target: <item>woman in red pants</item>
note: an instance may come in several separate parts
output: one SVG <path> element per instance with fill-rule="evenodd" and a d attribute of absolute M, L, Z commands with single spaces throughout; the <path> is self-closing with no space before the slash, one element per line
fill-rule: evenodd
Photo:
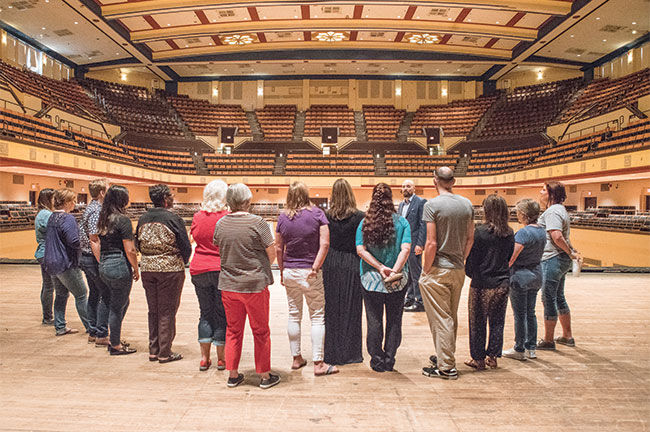
<path fill-rule="evenodd" d="M 226 356 L 226 368 L 229 372 L 228 387 L 236 387 L 244 381 L 244 375 L 238 371 L 242 348 L 243 334 L 247 315 L 254 338 L 256 372 L 262 377 L 259 386 L 264 389 L 272 387 L 280 382 L 280 376 L 270 373 L 269 291 L 267 287 L 273 283 L 271 264 L 275 259 L 275 251 L 274 240 L 267 222 L 257 215 L 253 215 L 248 212 L 252 193 L 245 184 L 237 183 L 230 186 L 226 194 L 226 201 L 232 213 L 221 218 L 216 224 L 213 241 L 220 249 L 221 259 L 221 272 L 219 278 L 219 288 L 222 292 L 222 299 L 227 319 L 225 358 Z"/>

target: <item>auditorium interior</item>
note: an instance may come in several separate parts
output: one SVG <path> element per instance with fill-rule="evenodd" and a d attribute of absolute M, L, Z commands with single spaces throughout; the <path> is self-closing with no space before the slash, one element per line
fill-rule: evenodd
<path fill-rule="evenodd" d="M 48 0 L 0 1 L 0 402 L 4 410 L 0 431 L 145 430 L 178 431 L 283 429 L 398 431 L 562 430 L 645 431 L 650 429 L 650 36 L 650 6 L 647 0 L 559 0 L 357 1 Z M 501 361 L 499 369 L 478 373 L 462 366 L 458 382 L 434 381 L 419 373 L 434 348 L 424 314 L 405 314 L 403 339 L 394 374 L 376 374 L 365 364 L 343 366 L 337 375 L 316 378 L 305 371 L 292 371 L 286 331 L 287 307 L 277 268 L 271 292 L 272 363 L 284 381 L 267 393 L 251 386 L 227 390 L 223 371 L 198 372 L 196 333 L 199 306 L 188 276 L 178 314 L 176 343 L 187 359 L 171 365 L 150 365 L 146 360 L 147 308 L 140 282 L 135 282 L 123 334 L 140 349 L 137 355 L 118 360 L 87 346 L 83 337 L 57 338 L 39 322 L 40 269 L 34 257 L 36 202 L 40 189 L 69 187 L 78 195 L 74 216 L 79 219 L 90 200 L 88 184 L 98 177 L 129 188 L 128 215 L 134 222 L 152 206 L 147 188 L 160 182 L 171 186 L 175 201 L 173 209 L 189 226 L 201 203 L 204 186 L 213 179 L 249 185 L 253 195 L 250 210 L 275 227 L 292 181 L 308 184 L 312 203 L 326 209 L 335 179 L 344 178 L 352 185 L 359 209 L 367 210 L 375 184 L 390 184 L 397 206 L 403 180 L 413 180 L 418 197 L 435 198 L 434 171 L 441 166 L 452 167 L 456 178 L 454 192 L 470 199 L 479 222 L 481 202 L 491 193 L 504 197 L 510 209 L 510 225 L 519 229 L 514 207 L 521 198 L 538 199 L 543 183 L 557 179 L 566 185 L 572 240 L 585 259 L 582 272 L 567 277 L 567 295 L 572 303 L 577 348 L 548 353 L 530 362 Z M 467 288 L 461 298 L 458 357 L 467 356 Z M 243 370 L 254 376 L 252 339 L 244 341 Z M 505 333 L 506 345 L 511 343 L 513 327 L 509 308 Z M 69 303 L 69 322 L 80 324 Z"/>

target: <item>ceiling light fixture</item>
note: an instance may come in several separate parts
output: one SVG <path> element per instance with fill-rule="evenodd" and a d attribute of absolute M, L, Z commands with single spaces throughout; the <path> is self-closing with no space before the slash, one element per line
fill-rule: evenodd
<path fill-rule="evenodd" d="M 345 35 L 343 33 L 339 32 L 330 31 L 328 32 L 323 32 L 319 33 L 316 35 L 316 39 L 323 42 L 339 42 L 344 40 L 345 39 Z"/>
<path fill-rule="evenodd" d="M 228 36 L 224 38 L 224 42 L 227 44 L 232 45 L 242 45 L 249 44 L 253 43 L 253 39 L 251 36 L 245 35 L 231 35 L 233 36 Z"/>
<path fill-rule="evenodd" d="M 426 33 L 422 34 L 415 34 L 411 35 L 408 39 L 409 43 L 426 44 L 432 44 L 438 42 L 439 39 L 437 35 L 427 34 L 429 33 Z"/>
<path fill-rule="evenodd" d="M 637 23 L 636 22 L 632 22 L 632 25 L 636 25 Z"/>
<path fill-rule="evenodd" d="M 76 25 L 79 23 L 76 21 L 73 23 Z"/>
<path fill-rule="evenodd" d="M 632 30 L 631 34 L 632 33 L 633 34 L 637 34 L 637 30 Z"/>

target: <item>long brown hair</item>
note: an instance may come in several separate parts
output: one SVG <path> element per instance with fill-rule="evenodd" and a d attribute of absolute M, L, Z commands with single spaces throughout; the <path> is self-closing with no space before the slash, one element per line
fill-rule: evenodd
<path fill-rule="evenodd" d="M 333 219 L 338 220 L 342 220 L 347 218 L 354 214 L 357 210 L 357 206 L 354 194 L 350 185 L 345 179 L 340 178 L 333 184 L 332 188 L 330 206 L 329 210 L 327 211 L 327 215 Z"/>
<path fill-rule="evenodd" d="M 308 187 L 303 183 L 299 181 L 291 183 L 287 194 L 286 213 L 290 220 L 303 208 L 309 208 L 310 204 Z"/>
<path fill-rule="evenodd" d="M 393 218 L 395 211 L 391 188 L 385 183 L 379 183 L 374 187 L 370 204 L 367 214 L 362 226 L 363 242 L 365 246 L 380 247 L 387 245 L 395 236 L 395 230 Z"/>
<path fill-rule="evenodd" d="M 506 237 L 514 232 L 508 225 L 509 213 L 506 201 L 501 197 L 495 194 L 491 194 L 484 199 L 483 203 L 484 215 L 484 219 L 489 231 L 496 235 L 498 237 Z"/>

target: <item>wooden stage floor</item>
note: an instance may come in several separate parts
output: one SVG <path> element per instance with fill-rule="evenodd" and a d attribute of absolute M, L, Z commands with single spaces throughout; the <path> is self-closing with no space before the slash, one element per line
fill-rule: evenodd
<path fill-rule="evenodd" d="M 299 371 L 290 371 L 291 359 L 286 331 L 287 305 L 283 289 L 277 282 L 271 289 L 272 368 L 282 376 L 281 384 L 269 390 L 260 390 L 254 370 L 251 333 L 247 330 L 241 368 L 247 377 L 245 384 L 232 390 L 226 387 L 226 371 L 198 371 L 199 349 L 196 339 L 198 307 L 192 284 L 187 278 L 179 312 L 175 349 L 186 357 L 181 361 L 163 365 L 147 361 L 147 308 L 140 282 L 133 287 L 130 307 L 123 326 L 123 337 L 139 350 L 134 356 L 110 357 L 106 351 L 87 344 L 85 334 L 55 337 L 52 327 L 40 326 L 40 271 L 36 265 L 1 265 L 0 270 L 0 431 L 331 431 L 348 430 L 371 431 L 645 431 L 650 429 L 650 282 L 649 275 L 585 274 L 567 280 L 567 297 L 572 310 L 577 348 L 559 347 L 558 352 L 538 352 L 538 360 L 522 362 L 501 358 L 498 369 L 478 373 L 461 364 L 468 355 L 467 285 L 461 301 L 458 352 L 460 380 L 450 382 L 421 376 L 421 368 L 433 350 L 425 313 L 405 314 L 402 345 L 398 352 L 395 373 L 374 373 L 366 363 L 341 367 L 341 374 L 315 378 L 310 364 Z M 69 299 L 67 317 L 70 326 L 81 329 L 73 301 Z M 509 349 L 513 336 L 512 314 L 509 308 L 505 333 L 505 347 Z M 310 359 L 309 324 L 306 317 L 303 327 L 303 350 Z M 541 305 L 538 300 L 538 319 L 541 319 Z"/>

